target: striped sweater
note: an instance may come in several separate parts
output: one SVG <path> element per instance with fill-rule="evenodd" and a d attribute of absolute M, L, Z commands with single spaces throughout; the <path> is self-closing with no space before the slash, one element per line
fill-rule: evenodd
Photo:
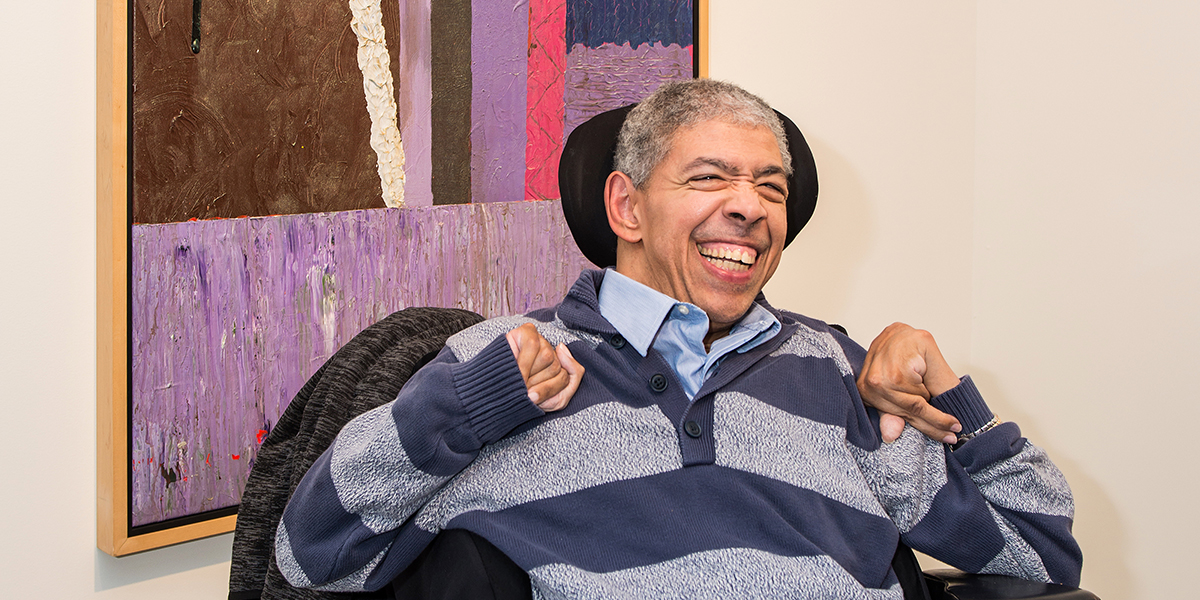
<path fill-rule="evenodd" d="M 1081 554 L 1070 532 L 1074 506 L 1061 472 L 1009 422 L 995 427 L 953 451 L 908 427 L 896 443 L 881 443 L 876 412 L 863 406 L 854 381 L 865 350 L 824 323 L 765 306 L 784 324 L 774 339 L 744 354 L 730 355 L 690 402 L 664 360 L 653 349 L 644 359 L 599 315 L 597 297 L 601 272 L 585 271 L 558 307 L 483 322 L 452 337 L 438 358 L 411 378 L 395 401 L 362 415 L 347 425 L 297 487 L 276 533 L 276 561 L 291 584 L 334 591 L 377 590 L 403 571 L 443 528 L 469 529 L 489 540 L 529 573 L 536 598 L 903 598 L 890 562 L 898 541 L 965 570 L 1077 585 Z M 551 343 L 566 343 L 587 372 L 568 408 L 547 415 L 531 403 L 503 333 L 528 321 Z M 955 415 L 970 432 L 992 416 L 968 377 L 935 401 L 935 405 Z"/>

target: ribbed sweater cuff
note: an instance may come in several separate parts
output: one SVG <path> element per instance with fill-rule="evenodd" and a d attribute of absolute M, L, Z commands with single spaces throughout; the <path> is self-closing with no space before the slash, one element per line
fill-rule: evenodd
<path fill-rule="evenodd" d="M 974 384 L 969 375 L 960 378 L 960 384 L 948 391 L 931 399 L 930 405 L 957 418 L 962 426 L 962 434 L 976 431 L 988 423 L 994 416 Z"/>
<path fill-rule="evenodd" d="M 526 386 L 505 336 L 500 336 L 471 359 L 451 368 L 455 389 L 473 428 L 481 443 L 486 444 L 500 440 L 517 426 L 529 420 L 543 416 L 544 412 L 529 400 Z"/>

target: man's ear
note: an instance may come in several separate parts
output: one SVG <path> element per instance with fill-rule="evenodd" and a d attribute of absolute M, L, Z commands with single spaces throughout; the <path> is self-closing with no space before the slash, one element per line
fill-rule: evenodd
<path fill-rule="evenodd" d="M 639 198 L 638 193 L 630 177 L 625 173 L 618 171 L 613 171 L 606 180 L 604 198 L 609 225 L 618 238 L 629 243 L 641 242 L 642 234 L 635 208 L 636 203 Z"/>

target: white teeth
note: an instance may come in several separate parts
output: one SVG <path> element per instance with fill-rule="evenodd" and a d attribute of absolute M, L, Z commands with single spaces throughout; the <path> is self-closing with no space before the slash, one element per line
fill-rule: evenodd
<path fill-rule="evenodd" d="M 755 255 L 750 251 L 737 248 L 724 248 L 708 249 L 700 247 L 699 252 L 708 259 L 716 264 L 718 260 L 721 261 L 720 266 L 729 270 L 738 271 L 744 271 L 749 269 L 749 267 L 755 263 Z"/>

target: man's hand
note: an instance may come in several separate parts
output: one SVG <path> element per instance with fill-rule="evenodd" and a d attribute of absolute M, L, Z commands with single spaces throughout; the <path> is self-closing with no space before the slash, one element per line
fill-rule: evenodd
<path fill-rule="evenodd" d="M 864 402 L 880 411 L 880 424 L 883 440 L 890 443 L 898 438 L 907 422 L 932 439 L 953 444 L 962 427 L 955 418 L 932 407 L 927 400 L 958 386 L 959 380 L 943 357 L 932 335 L 925 331 L 915 329 L 902 323 L 894 323 L 886 328 L 870 345 L 857 385 Z"/>
<path fill-rule="evenodd" d="M 528 390 L 530 400 L 543 410 L 549 412 L 560 410 L 565 407 L 578 388 L 585 370 L 573 357 L 566 345 L 560 344 L 555 348 L 539 333 L 533 324 L 527 323 L 508 332 L 506 336 Z"/>

